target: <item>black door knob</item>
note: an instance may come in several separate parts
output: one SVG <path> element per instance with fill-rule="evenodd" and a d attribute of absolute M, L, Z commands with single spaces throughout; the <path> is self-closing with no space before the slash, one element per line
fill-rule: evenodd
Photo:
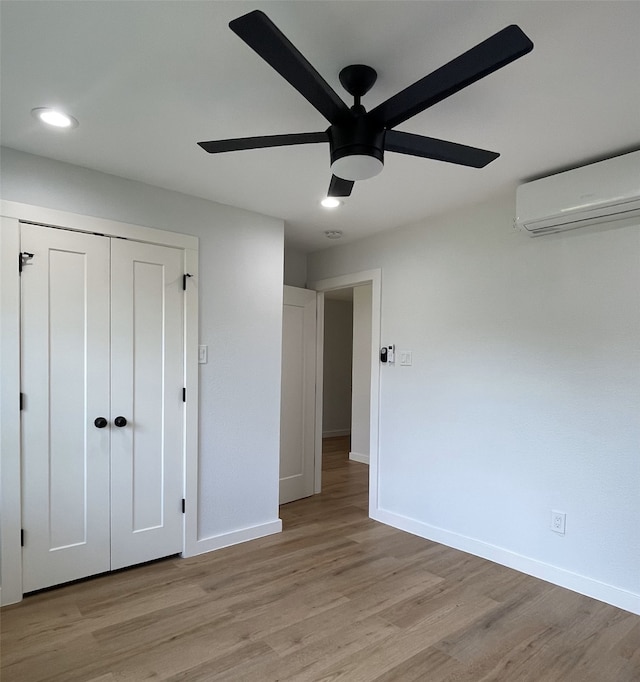
<path fill-rule="evenodd" d="M 122 416 L 119 416 L 115 418 L 114 422 L 115 426 L 119 427 L 123 427 L 126 426 L 127 422 L 126 418 Z"/>
<path fill-rule="evenodd" d="M 105 428 L 108 424 L 108 422 L 106 418 L 102 417 L 99 417 L 94 420 L 94 425 L 98 428 Z"/>

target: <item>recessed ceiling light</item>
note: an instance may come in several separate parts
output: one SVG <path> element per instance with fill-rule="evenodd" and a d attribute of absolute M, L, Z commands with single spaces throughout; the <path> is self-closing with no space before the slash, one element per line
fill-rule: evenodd
<path fill-rule="evenodd" d="M 326 197 L 320 202 L 323 207 L 328 208 L 334 208 L 338 207 L 341 203 L 339 200 L 333 197 Z"/>
<path fill-rule="evenodd" d="M 60 128 L 73 128 L 79 125 L 77 119 L 59 110 L 45 107 L 33 108 L 31 112 L 35 118 L 48 125 Z"/>
<path fill-rule="evenodd" d="M 325 236 L 330 239 L 340 239 L 343 235 L 342 231 L 338 230 L 328 230 L 324 232 Z"/>

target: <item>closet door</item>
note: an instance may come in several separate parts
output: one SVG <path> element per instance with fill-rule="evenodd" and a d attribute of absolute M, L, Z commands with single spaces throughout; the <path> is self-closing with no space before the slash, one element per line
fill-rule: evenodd
<path fill-rule="evenodd" d="M 21 249 L 34 255 L 22 271 L 22 337 L 21 389 L 25 397 L 22 415 L 23 489 L 23 527 L 26 532 L 23 552 L 23 590 L 27 592 L 109 570 L 110 564 L 109 511 L 110 428 L 94 422 L 99 417 L 109 422 L 109 238 L 25 224 L 21 229 Z"/>
<path fill-rule="evenodd" d="M 183 489 L 183 422 L 184 416 L 183 387 L 184 366 L 183 341 L 184 331 L 183 316 L 184 294 L 182 287 L 183 257 L 182 250 L 115 239 L 111 243 L 111 418 L 111 480 L 112 502 L 111 539 L 111 565 L 114 569 L 177 553 L 182 551 L 183 525 L 182 505 Z"/>
<path fill-rule="evenodd" d="M 183 551 L 183 518 L 181 505 L 183 494 L 184 386 L 182 250 L 40 226 L 22 226 L 22 251 L 34 254 L 22 273 L 22 391 L 26 397 L 22 417 L 24 551 L 23 556 L 23 591 L 28 592 Z"/>

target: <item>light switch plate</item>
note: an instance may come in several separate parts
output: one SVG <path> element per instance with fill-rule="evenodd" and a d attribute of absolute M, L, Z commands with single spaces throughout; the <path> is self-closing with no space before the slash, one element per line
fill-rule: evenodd
<path fill-rule="evenodd" d="M 403 366 L 411 366 L 412 364 L 412 352 L 410 351 L 401 351 L 399 352 L 400 358 L 400 365 Z"/>
<path fill-rule="evenodd" d="M 208 361 L 208 346 L 206 345 L 199 345 L 199 351 L 198 360 L 199 364 L 206 364 Z"/>

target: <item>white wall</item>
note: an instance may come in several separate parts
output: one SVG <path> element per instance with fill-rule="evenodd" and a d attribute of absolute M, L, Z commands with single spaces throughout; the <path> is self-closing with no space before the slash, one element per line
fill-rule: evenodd
<path fill-rule="evenodd" d="M 382 268 L 382 339 L 413 353 L 413 367 L 382 366 L 380 384 L 379 508 L 376 517 L 416 533 L 476 553 L 640 613 L 640 353 L 640 226 L 590 228 L 534 239 L 513 231 L 514 197 L 505 195 L 447 216 L 310 255 L 308 276 L 310 281 L 378 267 Z M 567 512 L 567 529 L 564 537 L 550 531 L 550 510 Z"/>
<path fill-rule="evenodd" d="M 3 148 L 0 155 L 3 199 L 194 235 L 200 238 L 199 291 L 200 343 L 209 345 L 209 363 L 200 367 L 200 475 L 199 538 L 212 540 L 202 546 L 211 548 L 233 541 L 237 530 L 249 537 L 278 520 L 278 492 L 283 255 L 283 221 L 106 174 Z"/>
<path fill-rule="evenodd" d="M 307 257 L 306 253 L 288 247 L 284 249 L 284 284 L 300 288 L 305 288 L 307 280 Z"/>
<path fill-rule="evenodd" d="M 333 300 L 325 297 L 324 312 L 323 394 L 323 418 L 322 429 L 324 437 L 349 435 L 351 427 L 351 392 L 353 305 L 351 301 Z"/>
<path fill-rule="evenodd" d="M 351 447 L 350 458 L 365 463 L 369 463 L 370 447 L 370 402 L 371 380 L 371 358 L 372 288 L 371 284 L 353 287 L 353 353 L 352 372 Z"/>

